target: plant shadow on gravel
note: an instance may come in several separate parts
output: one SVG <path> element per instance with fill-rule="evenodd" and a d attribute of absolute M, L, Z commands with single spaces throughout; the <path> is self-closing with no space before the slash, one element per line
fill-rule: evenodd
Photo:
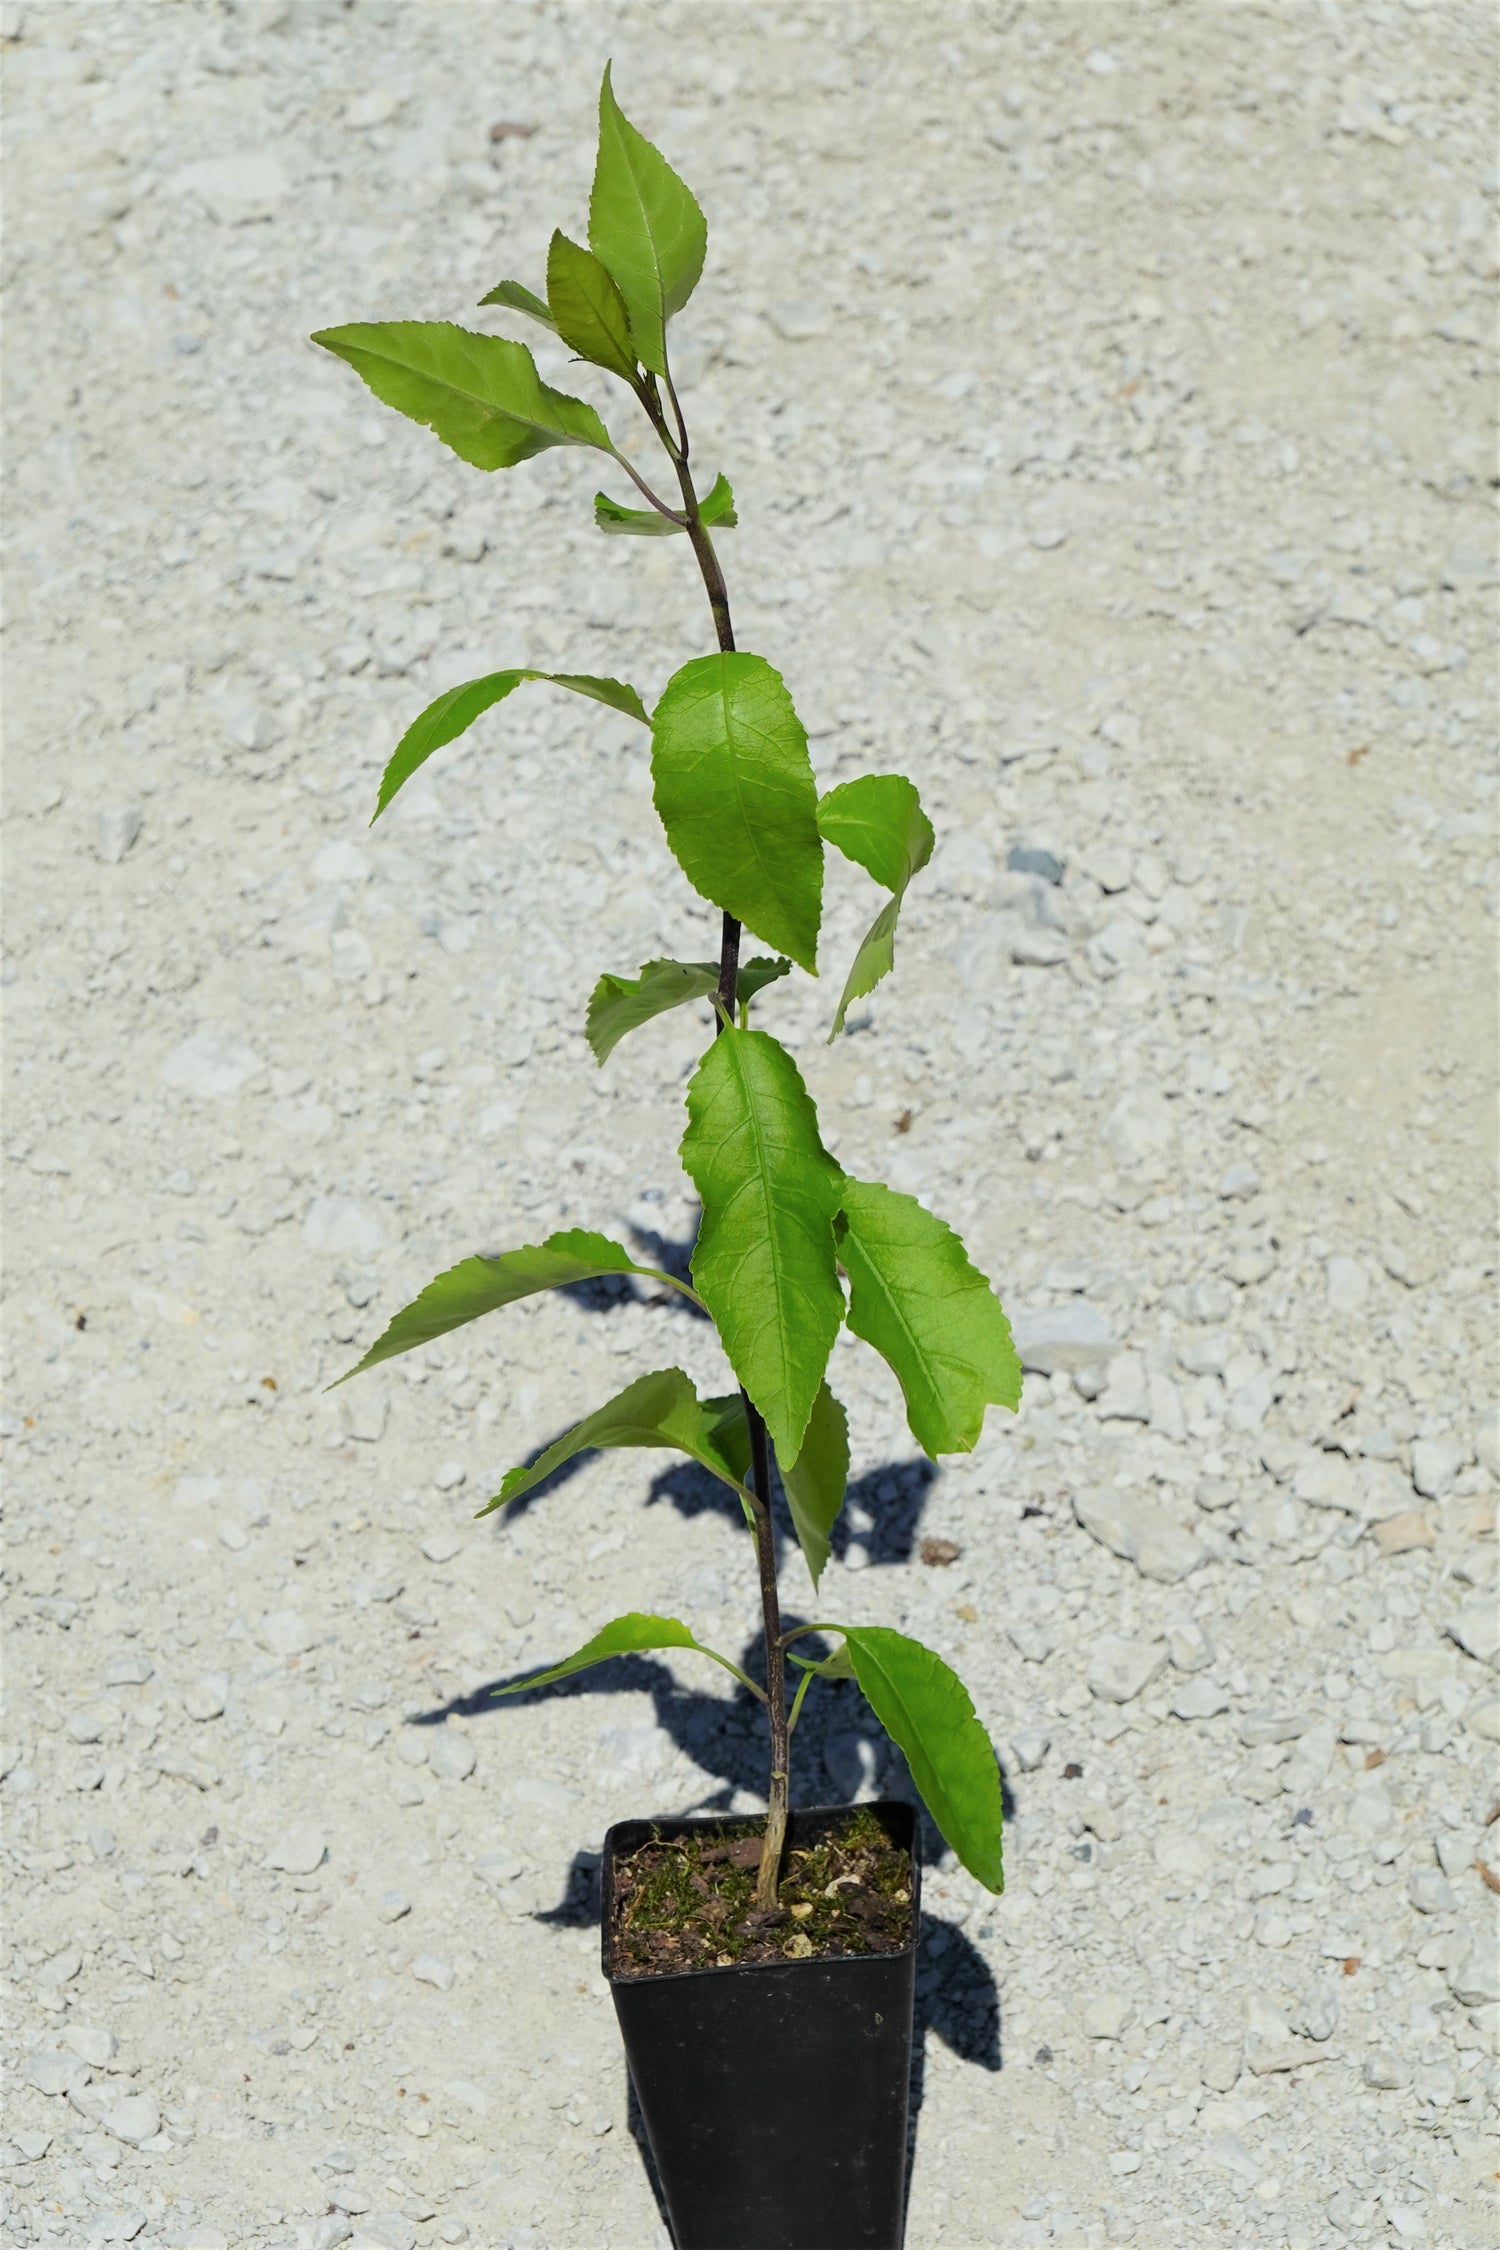
<path fill-rule="evenodd" d="M 658 1725 L 698 1767 L 719 1781 L 694 1803 L 672 1808 L 684 1815 L 729 1810 L 737 1791 L 755 1792 L 763 1785 L 764 1723 L 760 1708 L 742 1686 L 725 1697 L 684 1689 L 663 1663 L 642 1656 L 612 1659 L 577 1677 L 496 1701 L 494 1691 L 524 1673 L 493 1681 L 409 1719 L 411 1726 L 440 1726 L 451 1715 L 497 1715 L 554 1697 L 616 1696 L 625 1691 L 649 1694 Z M 918 1820 L 918 1845 L 924 1865 L 936 1864 L 946 1850 L 893 1745 L 877 1734 L 853 1682 L 829 1681 L 807 1704 L 791 1745 L 793 1801 L 808 1804 L 851 1799 L 862 1784 L 913 1804 Z M 1003 2067 L 999 1994 L 992 1972 L 979 1951 L 960 1928 L 925 1910 L 921 1917 L 916 1985 L 911 2113 L 913 2144 L 924 2094 L 926 2033 L 933 2032 L 962 2060 L 993 2072 Z M 558 1904 L 532 1917 L 547 1926 L 579 1930 L 600 1925 L 600 1852 L 575 1852 Z M 649 2152 L 632 2093 L 628 2120 L 655 2193 Z M 758 1636 L 746 1644 L 740 1661 L 753 1678 L 764 1668 L 763 1645 Z M 1015 1815 L 1014 1792 L 1000 1765 L 1004 1816 Z M 809 1636 L 809 1654 L 823 1654 L 821 1636 Z"/>

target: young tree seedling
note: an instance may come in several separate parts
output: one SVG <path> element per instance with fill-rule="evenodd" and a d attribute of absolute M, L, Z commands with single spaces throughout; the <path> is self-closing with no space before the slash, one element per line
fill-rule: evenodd
<path fill-rule="evenodd" d="M 420 766 L 525 682 L 547 682 L 606 705 L 648 729 L 654 800 L 670 849 L 693 890 L 721 915 L 718 960 L 651 960 L 634 975 L 602 973 L 588 1003 L 584 1033 L 598 1062 L 658 1016 L 707 999 L 714 1033 L 688 1084 L 681 1158 L 702 1206 L 689 1283 L 639 1263 L 618 1241 L 578 1228 L 496 1255 L 470 1255 L 435 1279 L 391 1321 L 351 1376 L 537 1292 L 605 1275 L 640 1275 L 685 1294 L 713 1323 L 738 1389 L 705 1399 L 675 1366 L 643 1374 L 528 1463 L 511 1469 L 481 1515 L 506 1507 L 586 1448 L 667 1447 L 688 1455 L 738 1495 L 755 1551 L 765 1648 L 765 1687 L 675 1618 L 633 1613 L 616 1618 L 571 1656 L 502 1693 L 541 1686 L 628 1651 L 684 1648 L 723 1664 L 764 1705 L 769 1729 L 768 1815 L 759 1865 L 757 1902 L 774 1907 L 787 1833 L 789 1740 L 814 1677 L 853 1677 L 898 1746 L 943 1837 L 983 1886 L 1001 1889 L 1001 1796 L 996 1759 L 965 1688 L 939 1655 L 893 1629 L 834 1622 L 783 1628 L 772 1517 L 774 1458 L 814 1589 L 826 1563 L 850 1468 L 848 1420 L 825 1375 L 843 1324 L 884 1358 L 902 1387 L 912 1434 L 930 1457 L 973 1449 L 988 1405 L 1018 1406 L 1022 1376 L 1002 1309 L 955 1234 L 912 1196 L 847 1175 L 823 1146 L 815 1108 L 788 1048 L 751 1021 L 752 1001 L 795 970 L 816 976 L 826 848 L 854 861 L 887 894 L 850 966 L 828 1036 L 840 1035 L 848 1008 L 891 971 L 901 901 L 933 851 L 933 832 L 911 780 L 870 773 L 819 793 L 792 695 L 767 658 L 737 647 L 716 538 L 737 522 L 726 477 L 700 495 L 668 350 L 668 329 L 699 281 L 706 250 L 705 217 L 683 181 L 621 113 L 605 68 L 586 247 L 555 231 L 548 251 L 545 298 L 507 279 L 481 299 L 542 324 L 577 357 L 618 380 L 660 444 L 670 481 L 660 492 L 623 453 L 593 406 L 546 383 L 525 344 L 444 322 L 384 321 L 324 329 L 312 340 L 348 363 L 373 392 L 481 471 L 510 468 L 553 446 L 602 453 L 629 477 L 643 508 L 597 493 L 594 522 L 608 536 L 683 536 L 701 574 L 717 646 L 675 671 L 649 711 L 633 685 L 588 673 L 500 670 L 448 690 L 412 721 L 384 771 L 375 819 Z M 832 1656 L 811 1660 L 794 1645 L 810 1632 L 841 1636 Z M 772 950 L 742 959 L 746 931 Z M 788 1708 L 788 1666 L 801 1678 Z"/>

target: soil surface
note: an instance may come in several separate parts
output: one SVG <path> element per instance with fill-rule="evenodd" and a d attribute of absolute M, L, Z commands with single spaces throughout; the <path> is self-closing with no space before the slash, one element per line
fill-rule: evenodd
<path fill-rule="evenodd" d="M 911 1855 L 893 1843 L 873 1815 L 855 1810 L 846 1825 L 808 1846 L 787 1850 L 775 1908 L 760 1908 L 755 1901 L 762 1837 L 741 1823 L 717 1832 L 645 1841 L 616 1863 L 611 1950 L 615 1971 L 649 1977 L 683 1970 L 898 1951 L 911 1942 Z"/>
<path fill-rule="evenodd" d="M 685 541 L 601 538 L 591 500 L 634 491 L 571 448 L 486 478 L 379 403 L 307 336 L 333 322 L 414 316 L 535 338 L 542 374 L 632 428 L 611 384 L 480 298 L 505 275 L 540 287 L 552 229 L 584 234 L 601 72 L 700 197 L 710 249 L 672 357 L 704 482 L 729 474 L 740 522 L 719 540 L 738 640 L 784 674 L 824 787 L 870 769 L 911 775 L 939 838 L 903 909 L 894 971 L 827 1046 L 833 1002 L 880 898 L 860 869 L 830 860 L 819 978 L 769 987 L 756 1017 L 792 1048 L 841 1164 L 927 1201 L 998 1284 L 1027 1365 L 1022 1408 L 934 1470 L 880 1361 L 846 1332 L 828 1374 L 851 1419 L 854 1481 L 817 1596 L 782 1522 L 784 1611 L 909 1630 L 961 1672 L 1007 1775 L 1006 1895 L 990 1898 L 924 1835 L 912 2250 L 1491 2250 L 1499 2022 L 1495 1551 L 1495 12 L 1486 0 L 897 0 L 4 0 L 5 535 L 5 1602 L 0 2240 L 52 2250 L 641 2250 L 664 2245 L 599 1959 L 598 1854 L 617 1820 L 764 1812 L 766 1726 L 751 1694 L 689 1650 L 627 1661 L 511 1701 L 491 1696 L 629 1609 L 661 1610 L 752 1667 L 757 1576 L 739 1509 L 671 1455 L 598 1455 L 503 1517 L 473 1520 L 506 1471 L 647 1370 L 680 1364 L 708 1396 L 733 1378 L 692 1309 L 631 1283 L 533 1299 L 328 1393 L 395 1311 L 460 1256 L 596 1226 L 655 1262 L 685 1256 L 697 1217 L 676 1155 L 708 1007 L 660 1018 L 596 1068 L 583 1029 L 595 980 L 718 943 L 662 842 L 639 726 L 531 683 L 432 760 L 370 830 L 380 769 L 417 713 L 451 685 L 512 664 L 630 678 L 648 700 L 713 634 Z M 852 1682 L 818 1682 L 792 1744 L 801 1804 L 911 1793 Z"/>

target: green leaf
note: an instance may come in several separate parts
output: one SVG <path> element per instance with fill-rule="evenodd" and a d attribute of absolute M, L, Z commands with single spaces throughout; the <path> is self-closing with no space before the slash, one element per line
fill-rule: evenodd
<path fill-rule="evenodd" d="M 734 1662 L 699 1642 L 680 1620 L 643 1613 L 631 1613 L 613 1620 L 580 1649 L 560 1664 L 491 1692 L 497 1697 L 516 1694 L 555 1682 L 618 1655 L 668 1648 L 687 1648 L 706 1655 L 760 1693 Z"/>
<path fill-rule="evenodd" d="M 659 376 L 667 373 L 665 330 L 667 320 L 686 303 L 701 274 L 706 250 L 706 221 L 692 194 L 658 151 L 622 115 L 612 89 L 609 65 L 601 85 L 599 147 L 589 206 L 589 242 L 616 282 L 628 309 L 635 348 L 643 365 Z"/>
<path fill-rule="evenodd" d="M 437 750 L 460 736 L 477 718 L 527 680 L 557 684 L 648 724 L 646 712 L 637 691 L 626 683 L 598 676 L 551 673 L 529 669 L 515 669 L 497 672 L 450 688 L 421 713 L 402 737 L 385 770 L 371 826 L 414 772 Z"/>
<path fill-rule="evenodd" d="M 477 1512 L 482 1516 L 515 1500 L 581 1451 L 615 1448 L 671 1448 L 687 1454 L 743 1495 L 745 1489 L 727 1400 L 700 1401 L 690 1379 L 678 1368 L 669 1368 L 643 1376 L 550 1445 L 534 1463 L 515 1466 L 505 1475 L 500 1493 Z"/>
<path fill-rule="evenodd" d="M 767 1033 L 725 1028 L 701 1062 L 686 1093 L 689 1125 L 681 1146 L 682 1161 L 702 1200 L 702 1220 L 692 1262 L 695 1284 L 715 1323 L 736 1376 L 762 1413 L 781 1459 L 796 1462 L 844 1308 L 835 1262 L 832 1221 L 842 1194 L 842 1174 L 820 1142 L 815 1108 L 790 1055 Z"/>
<path fill-rule="evenodd" d="M 821 797 L 816 814 L 821 835 L 888 889 L 899 894 L 931 857 L 935 835 L 912 782 L 899 775 L 866 775 L 835 787 Z"/>
<path fill-rule="evenodd" d="M 481 307 L 498 304 L 524 313 L 555 332 L 556 324 L 546 303 L 533 292 L 517 281 L 508 279 L 500 282 L 478 302 Z"/>
<path fill-rule="evenodd" d="M 595 495 L 595 520 L 597 528 L 610 534 L 655 537 L 685 533 L 686 526 L 654 510 L 628 508 L 601 492 Z M 723 529 L 736 527 L 738 520 L 731 487 L 722 471 L 709 492 L 700 503 L 701 521 L 709 528 Z"/>
<path fill-rule="evenodd" d="M 544 383 L 526 346 L 507 339 L 467 331 L 452 323 L 395 322 L 354 324 L 318 332 L 311 339 L 351 365 L 379 399 L 429 428 L 464 461 L 485 470 L 511 467 L 550 447 L 573 444 L 613 452 L 609 436 L 593 407 Z"/>
<path fill-rule="evenodd" d="M 899 775 L 871 775 L 843 784 L 826 793 L 817 806 L 820 834 L 893 893 L 861 941 L 841 995 L 830 1036 L 830 1042 L 840 1034 L 851 1002 L 871 992 L 894 965 L 894 936 L 906 887 L 931 856 L 935 837 L 914 785 Z"/>
<path fill-rule="evenodd" d="M 608 270 L 592 252 L 574 243 L 559 230 L 552 235 L 547 264 L 547 297 L 558 335 L 576 354 L 630 381 L 636 378 L 637 366 L 626 303 Z"/>
<path fill-rule="evenodd" d="M 891 1628 L 839 1628 L 845 1635 L 858 1683 L 882 1724 L 904 1753 L 915 1783 L 944 1838 L 970 1873 L 992 1893 L 1003 1891 L 1001 1786 L 994 1752 L 961 1680 L 933 1650 Z"/>
<path fill-rule="evenodd" d="M 850 1456 L 847 1414 L 824 1382 L 818 1391 L 797 1458 L 789 1469 L 784 1464 L 780 1471 L 795 1529 L 815 1590 L 830 1553 L 830 1533 L 842 1506 L 847 1485 Z"/>
<path fill-rule="evenodd" d="M 660 959 L 646 963 L 636 979 L 605 972 L 600 978 L 589 1001 L 585 1036 L 600 1066 L 624 1036 L 664 1012 L 688 1002 L 709 997 L 717 991 L 720 970 L 717 962 L 682 962 Z M 739 967 L 738 997 L 746 1002 L 772 981 L 790 973 L 790 961 L 757 956 Z"/>
<path fill-rule="evenodd" d="M 652 716 L 654 796 L 671 849 L 698 893 L 743 923 L 759 938 L 815 974 L 824 853 L 817 823 L 817 794 L 803 729 L 780 676 L 763 658 L 740 651 L 696 658 L 672 676 Z"/>
<path fill-rule="evenodd" d="M 340 1384 L 378 1364 L 529 1295 L 609 1274 L 635 1274 L 681 1287 L 671 1276 L 635 1262 L 621 1245 L 600 1234 L 582 1229 L 551 1234 L 543 1243 L 497 1254 L 474 1254 L 436 1277 L 410 1304 L 397 1313 L 357 1365 L 337 1380 Z"/>
<path fill-rule="evenodd" d="M 970 1451 L 978 1439 L 987 1402 L 1015 1409 L 1021 1395 L 1021 1368 L 1004 1314 L 985 1277 L 972 1266 L 957 1235 L 913 1198 L 880 1185 L 845 1179 L 837 1252 L 850 1282 L 849 1327 L 887 1360 L 904 1391 L 910 1428 L 929 1455 Z"/>

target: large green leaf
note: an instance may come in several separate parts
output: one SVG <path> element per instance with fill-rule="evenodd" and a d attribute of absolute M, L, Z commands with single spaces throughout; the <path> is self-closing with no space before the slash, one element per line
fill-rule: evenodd
<path fill-rule="evenodd" d="M 630 1613 L 613 1620 L 580 1649 L 559 1664 L 491 1692 L 497 1697 L 525 1692 L 549 1684 L 617 1656 L 667 1648 L 686 1648 L 708 1656 L 760 1694 L 754 1684 L 732 1660 L 698 1642 L 689 1629 L 680 1620 L 644 1613 Z"/>
<path fill-rule="evenodd" d="M 702 1220 L 692 1262 L 695 1284 L 715 1323 L 736 1376 L 763 1416 L 782 1461 L 797 1459 L 843 1312 L 832 1225 L 842 1192 L 843 1176 L 820 1142 L 815 1108 L 790 1055 L 767 1033 L 725 1028 L 701 1063 L 687 1090 L 689 1125 L 681 1146 L 682 1160 L 702 1200 Z"/>
<path fill-rule="evenodd" d="M 629 381 L 636 377 L 636 361 L 626 303 L 608 270 L 595 255 L 556 230 L 551 238 L 547 269 L 548 300 L 558 334 L 569 347 L 585 359 Z"/>
<path fill-rule="evenodd" d="M 944 1838 L 970 1873 L 992 1893 L 1003 1890 L 1001 1787 L 995 1755 L 962 1681 L 934 1651 L 893 1629 L 835 1627 L 843 1631 L 859 1685 L 883 1726 L 903 1751 L 917 1787 Z"/>
<path fill-rule="evenodd" d="M 553 673 L 530 669 L 513 669 L 494 673 L 453 687 L 428 705 L 403 735 L 383 774 L 373 825 L 401 787 L 435 751 L 457 738 L 484 712 L 509 695 L 523 681 L 541 681 L 562 686 L 649 725 L 642 701 L 634 687 L 607 677 Z"/>
<path fill-rule="evenodd" d="M 706 249 L 706 221 L 692 194 L 659 152 L 622 115 L 612 89 L 610 69 L 606 66 L 600 94 L 598 155 L 589 205 L 589 240 L 594 251 L 613 276 L 628 308 L 635 348 L 643 365 L 660 376 L 667 373 L 665 330 L 667 321 L 687 300 L 701 275 Z"/>
<path fill-rule="evenodd" d="M 781 1475 L 798 1538 L 815 1590 L 830 1554 L 830 1533 L 842 1506 L 847 1485 L 850 1456 L 847 1414 L 824 1382 L 817 1394 L 798 1456 L 789 1469 L 782 1464 Z"/>
<path fill-rule="evenodd" d="M 500 282 L 478 302 L 480 306 L 499 305 L 523 312 L 555 333 L 556 324 L 546 302 L 518 281 L 507 279 Z"/>
<path fill-rule="evenodd" d="M 608 534 L 656 537 L 685 533 L 686 525 L 655 510 L 629 508 L 600 492 L 595 495 L 594 507 L 596 527 Z M 721 471 L 709 492 L 700 503 L 701 520 L 708 528 L 721 529 L 736 527 L 738 521 L 732 490 L 726 476 Z"/>
<path fill-rule="evenodd" d="M 1021 1368 L 1004 1314 L 985 1277 L 972 1266 L 957 1235 L 913 1198 L 880 1185 L 845 1179 L 842 1197 L 838 1253 L 850 1282 L 849 1327 L 888 1360 L 904 1391 L 911 1430 L 929 1455 L 970 1451 L 978 1439 L 987 1402 L 1016 1409 L 1021 1395 Z"/>
<path fill-rule="evenodd" d="M 638 1264 L 621 1245 L 598 1233 L 577 1229 L 553 1234 L 542 1243 L 502 1253 L 472 1255 L 433 1279 L 410 1304 L 398 1312 L 358 1364 L 337 1380 L 340 1384 L 384 1361 L 429 1342 L 451 1330 L 530 1295 L 609 1274 L 637 1274 L 681 1289 L 683 1285 L 658 1269 Z"/>
<path fill-rule="evenodd" d="M 646 963 L 636 979 L 605 972 L 600 978 L 589 1001 L 585 1033 L 597 1062 L 602 1065 L 623 1036 L 662 1013 L 688 1002 L 709 997 L 717 991 L 720 971 L 718 962 L 684 962 L 660 959 Z M 769 983 L 790 973 L 790 961 L 758 956 L 739 965 L 738 998 L 744 1004 Z"/>
<path fill-rule="evenodd" d="M 700 1400 L 690 1379 L 678 1368 L 668 1368 L 643 1376 L 559 1438 L 532 1463 L 515 1466 L 505 1475 L 500 1492 L 477 1513 L 482 1516 L 520 1497 L 577 1454 L 593 1449 L 630 1448 L 671 1448 L 689 1455 L 744 1497 L 744 1460 L 736 1440 L 732 1409 L 739 1400 Z"/>
<path fill-rule="evenodd" d="M 463 460 L 486 471 L 511 467 L 550 447 L 573 444 L 613 452 L 608 434 L 593 407 L 544 383 L 528 348 L 515 341 L 468 331 L 454 324 L 398 321 L 353 324 L 316 333 L 311 339 L 351 365 L 379 399 L 429 428 Z"/>
<path fill-rule="evenodd" d="M 870 775 L 838 786 L 821 797 L 817 811 L 821 835 L 893 893 L 859 945 L 836 1011 L 829 1042 L 839 1035 L 851 1002 L 868 994 L 893 967 L 895 932 L 904 895 L 912 878 L 930 859 L 935 837 L 914 785 L 899 775 Z"/>
<path fill-rule="evenodd" d="M 817 794 L 804 731 L 780 675 L 761 657 L 733 651 L 693 659 L 671 678 L 652 715 L 654 796 L 672 851 L 698 893 L 744 923 L 761 940 L 816 974 L 816 943 L 821 910 L 823 850 L 817 823 Z"/>

